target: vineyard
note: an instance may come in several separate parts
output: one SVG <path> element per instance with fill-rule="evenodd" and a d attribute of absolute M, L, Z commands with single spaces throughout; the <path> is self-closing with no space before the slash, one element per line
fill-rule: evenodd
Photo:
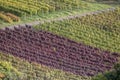
<path fill-rule="evenodd" d="M 33 0 L 0 0 L 0 24 L 4 25 L 3 23 L 7 24 L 5 23 L 13 24 L 20 23 L 25 20 L 26 20 L 27 22 L 26 17 L 31 18 L 33 18 L 35 21 L 34 16 L 40 16 L 42 15 L 51 13 L 56 11 L 65 10 L 70 10 L 75 9 L 82 8 L 83 5 L 85 8 L 86 4 L 83 3 L 79 0 L 61 0 L 57 1 L 53 0 L 41 0 L 43 1 L 35 0 L 37 1 Z"/>
<path fill-rule="evenodd" d="M 52 11 L 64 9 L 66 9 L 79 8 L 80 6 L 81 5 L 82 5 L 80 0 L 57 0 L 59 1 L 51 0 L 45 0 L 41 1 L 37 0 L 36 1 L 32 0 L 13 0 L 15 1 L 11 0 L 3 0 L 5 1 L 1 0 L 0 0 L 1 10 L 7 11 L 5 10 L 9 11 L 8 10 L 12 12 L 12 13 L 17 12 L 19 16 L 21 15 L 30 14 L 32 15 L 33 14 L 46 13 Z"/>
<path fill-rule="evenodd" d="M 1 27 L 4 27 L 13 25 L 17 24 L 16 25 L 23 23 L 26 23 L 36 21 L 41 21 L 41 20 L 57 18 L 63 16 L 61 17 L 72 15 L 74 15 L 86 12 L 99 10 L 109 8 L 113 7 L 112 6 L 103 4 L 93 3 L 89 3 L 84 1 L 78 0 L 56 0 L 58 1 L 54 0 L 41 0 L 43 1 L 39 0 L 0 0 L 0 12 L 1 14 L 2 12 L 2 16 L 0 13 L 0 22 Z M 10 16 L 6 15 L 7 14 L 8 14 L 9 12 Z M 12 14 L 12 18 L 11 16 Z"/>
<path fill-rule="evenodd" d="M 58 1 L 50 0 L 45 0 L 41 1 L 37 0 L 36 1 L 32 0 L 3 0 L 5 1 L 1 0 L 0 1 L 0 11 L 4 12 L 7 13 L 5 12 L 10 12 L 10 13 L 20 17 L 20 16 L 35 15 L 40 15 L 42 14 L 51 12 L 59 10 L 68 9 L 72 9 L 76 8 L 76 9 L 81 7 L 83 7 L 81 6 L 85 4 L 82 4 L 80 0 L 73 0 L 75 1 L 71 0 L 62 0 Z M 1 18 L 10 23 L 13 21 L 9 19 L 9 17 L 4 18 L 2 17 L 6 15 L 0 15 L 0 19 Z"/>
<path fill-rule="evenodd" d="M 0 0 L 0 58 L 0 80 L 120 80 L 120 32 L 120 8 L 118 4 L 112 4 L 103 4 L 102 1 L 93 0 L 85 0 L 87 1 L 79 0 Z M 114 3 L 118 3 L 117 1 Z"/>
<path fill-rule="evenodd" d="M 89 45 L 96 47 L 98 47 L 102 49 L 109 50 L 113 52 L 120 52 L 120 44 L 119 46 L 120 42 L 119 43 L 120 39 L 120 33 L 119 35 L 120 28 L 119 30 L 120 26 L 120 9 L 118 8 L 116 9 L 111 11 L 98 13 L 96 14 L 79 17 L 77 17 L 70 19 L 61 21 L 51 22 L 50 23 L 46 22 L 47 23 L 43 24 L 34 27 L 38 30 L 40 29 L 49 31 L 62 36 L 66 37 L 70 39 L 72 39 L 78 42 L 82 42 Z"/>
<path fill-rule="evenodd" d="M 62 71 L 57 69 L 50 68 L 46 66 L 37 64 L 38 63 L 30 63 L 23 59 L 17 58 L 9 54 L 6 54 L 0 53 L 0 60 L 3 62 L 0 62 L 0 69 L 4 68 L 6 67 L 2 66 L 2 68 L 1 68 L 1 64 L 6 63 L 3 65 L 8 65 L 6 68 L 10 70 L 8 70 L 4 69 L 4 72 L 3 69 L 1 72 L 0 70 L 0 74 L 2 72 L 2 76 L 0 75 L 0 80 L 1 78 L 8 79 L 14 80 L 12 79 L 19 80 L 17 79 L 24 80 L 31 79 L 35 80 L 39 79 L 43 80 L 47 79 L 52 80 L 57 80 L 55 79 L 62 80 L 60 79 L 64 80 L 68 80 L 73 79 L 82 80 L 80 79 L 85 80 L 91 80 L 91 78 L 86 76 L 82 77 L 82 76 L 77 75 L 67 72 Z M 13 67 L 10 69 L 9 68 L 8 66 Z M 9 72 L 10 74 L 7 73 Z M 13 75 L 10 75 L 11 74 Z"/>

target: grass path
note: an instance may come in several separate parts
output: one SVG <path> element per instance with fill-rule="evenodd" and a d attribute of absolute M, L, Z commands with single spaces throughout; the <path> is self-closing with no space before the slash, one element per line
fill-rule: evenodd
<path fill-rule="evenodd" d="M 24 27 L 26 25 L 35 26 L 41 24 L 53 22 L 58 21 L 60 21 L 72 19 L 79 17 L 77 18 L 83 17 L 89 15 L 97 14 L 110 11 L 114 11 L 115 8 L 113 7 L 111 8 L 100 10 L 90 12 L 86 12 L 81 14 L 74 15 L 70 15 L 62 17 L 55 18 L 51 19 L 46 19 L 38 21 L 35 21 L 26 23 L 20 24 L 10 26 L 6 26 L 10 28 L 16 27 L 20 26 L 19 25 Z M 4 28 L 3 26 L 2 28 Z"/>
<path fill-rule="evenodd" d="M 10 23 L 6 23 L 0 20 L 0 26 L 1 24 L 0 28 L 8 26 L 9 28 L 9 26 L 13 26 L 23 24 L 33 23 L 31 24 L 36 23 L 39 21 L 52 20 L 57 18 L 61 18 L 62 16 L 62 18 L 67 16 L 71 16 L 78 15 L 86 13 L 93 12 L 95 11 L 107 9 L 112 7 L 114 6 L 103 4 L 95 3 L 91 3 L 83 1 L 84 5 L 85 4 L 84 8 L 82 5 L 82 7 L 78 9 L 68 10 L 62 10 L 48 13 L 39 15 L 38 17 L 38 15 L 28 16 L 27 17 L 25 16 L 21 17 L 21 21 L 20 22 L 16 22 L 9 24 Z"/>

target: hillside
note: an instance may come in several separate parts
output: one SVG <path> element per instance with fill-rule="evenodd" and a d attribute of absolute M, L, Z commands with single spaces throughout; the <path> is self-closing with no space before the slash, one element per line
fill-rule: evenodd
<path fill-rule="evenodd" d="M 86 1 L 80 0 L 0 0 L 0 58 L 0 80 L 120 80 L 120 40 L 120 10 L 119 1 L 111 0 L 107 1 L 103 0 L 99 1 L 95 0 L 84 0 Z"/>

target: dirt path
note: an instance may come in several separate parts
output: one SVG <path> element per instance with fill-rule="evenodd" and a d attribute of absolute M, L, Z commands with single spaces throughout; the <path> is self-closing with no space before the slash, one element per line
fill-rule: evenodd
<path fill-rule="evenodd" d="M 61 21 L 69 19 L 73 19 L 78 17 L 82 17 L 87 15 L 91 15 L 96 14 L 94 15 L 101 13 L 110 11 L 114 11 L 115 10 L 114 6 L 113 8 L 109 8 L 104 10 L 100 10 L 92 12 L 85 13 L 77 15 L 73 15 L 64 17 L 61 17 L 53 19 L 49 19 L 40 21 L 35 21 L 30 23 L 18 24 L 19 25 L 6 26 L 12 29 L 14 27 L 23 26 L 24 28 L 25 25 L 36 26 L 36 25 L 43 24 L 47 22 L 57 21 Z M 3 27 L 3 29 L 4 29 L 4 28 Z"/>

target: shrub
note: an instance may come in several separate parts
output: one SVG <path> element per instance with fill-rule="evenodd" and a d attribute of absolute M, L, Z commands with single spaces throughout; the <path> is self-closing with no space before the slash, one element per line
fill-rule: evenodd
<path fill-rule="evenodd" d="M 112 71 L 107 72 L 103 74 L 100 74 L 92 78 L 94 79 L 91 80 L 120 80 L 120 63 L 118 63 L 114 66 L 114 70 Z"/>
<path fill-rule="evenodd" d="M 9 17 L 5 15 L 2 13 L 0 13 L 0 18 L 5 21 L 11 23 L 14 21 Z"/>
<path fill-rule="evenodd" d="M 10 62 L 4 61 L 0 61 L 0 80 L 2 79 L 3 80 L 22 80 L 23 76 L 23 73 L 19 72 L 16 68 L 14 68 Z"/>
<path fill-rule="evenodd" d="M 8 16 L 15 21 L 20 21 L 20 18 L 15 15 L 10 13 L 6 13 L 7 17 Z"/>

